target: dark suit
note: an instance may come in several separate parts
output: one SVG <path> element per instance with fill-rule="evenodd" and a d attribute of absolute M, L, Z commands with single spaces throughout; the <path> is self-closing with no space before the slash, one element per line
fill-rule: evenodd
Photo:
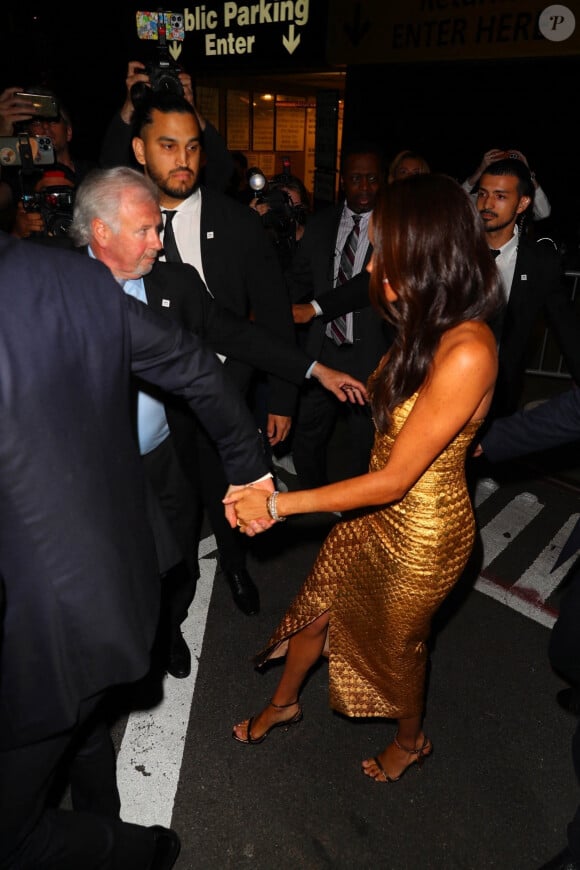
<path fill-rule="evenodd" d="M 481 441 L 485 456 L 492 461 L 499 461 L 563 445 L 580 440 L 580 389 L 575 387 L 527 411 L 520 411 L 508 417 L 495 419 Z M 559 614 L 550 637 L 549 654 L 551 664 L 574 686 L 580 688 L 580 571 L 576 565 L 560 604 Z M 569 847 L 576 860 L 580 862 L 580 805 L 567 828 Z M 573 530 L 554 567 L 565 561 L 580 549 L 580 520 Z M 572 742 L 572 754 L 576 777 L 580 783 L 580 720 Z"/>
<path fill-rule="evenodd" d="M 557 341 L 574 380 L 580 384 L 580 322 L 570 302 L 569 293 L 562 280 L 563 276 L 560 255 L 552 248 L 539 244 L 522 235 L 519 242 L 515 269 L 507 306 L 502 316 L 498 331 L 496 323 L 496 334 L 500 341 L 498 365 L 498 373 L 492 406 L 488 419 L 510 414 L 517 409 L 522 392 L 526 363 L 534 328 L 542 312 Z"/>
<path fill-rule="evenodd" d="M 290 302 L 276 253 L 257 213 L 227 196 L 202 186 L 200 241 L 204 278 L 211 293 L 219 303 L 240 316 L 253 319 L 255 323 L 268 330 L 272 336 L 280 338 L 291 344 L 296 342 Z M 270 389 L 268 408 L 270 413 L 289 416 L 294 415 L 297 396 L 296 386 L 272 374 L 268 380 Z M 240 361 L 231 360 L 228 364 L 229 373 L 244 392 L 248 390 L 254 368 Z"/>
<path fill-rule="evenodd" d="M 75 813 L 45 812 L 44 798 L 58 760 L 108 687 L 140 679 L 147 671 L 159 610 L 159 580 L 152 537 L 146 514 L 142 463 L 137 449 L 130 407 L 130 373 L 184 396 L 219 445 L 228 478 L 233 484 L 255 479 L 267 472 L 251 415 L 212 352 L 202 342 L 122 293 L 105 266 L 65 251 L 44 249 L 32 258 L 30 245 L 0 234 L 0 292 L 2 296 L 0 388 L 0 572 L 5 590 L 0 671 L 0 867 L 42 867 L 36 849 L 59 850 L 58 868 L 147 868 L 151 845 L 146 829 Z M 113 862 L 112 850 L 135 838 L 135 850 Z M 19 786 L 18 801 L 12 801 L 15 783 Z"/>
<path fill-rule="evenodd" d="M 195 592 L 195 579 L 199 576 L 197 557 L 203 505 L 207 505 L 215 535 L 222 544 L 220 551 L 226 570 L 242 564 L 245 556 L 244 543 L 236 529 L 232 531 L 226 521 L 221 500 L 227 487 L 222 464 L 214 445 L 188 408 L 177 397 L 164 395 L 164 399 L 169 426 L 179 462 L 191 485 L 189 499 L 179 498 L 179 491 L 184 485 L 174 473 L 169 480 L 153 479 L 154 486 L 170 519 L 173 530 L 190 569 L 188 578 L 180 571 L 169 593 L 168 607 L 171 637 L 185 618 Z M 311 360 L 294 345 L 279 341 L 258 325 L 235 314 L 212 299 L 198 273 L 191 265 L 158 262 L 144 280 L 148 305 L 206 340 L 213 349 L 227 357 L 224 368 L 229 377 L 235 378 L 234 368 L 243 365 L 244 369 L 252 367 L 271 372 L 295 384 L 302 383 Z"/>
<path fill-rule="evenodd" d="M 272 338 L 282 339 L 288 344 L 296 343 L 290 303 L 276 254 L 257 213 L 227 196 L 201 186 L 200 248 L 205 282 L 211 293 L 221 305 L 243 318 L 250 319 L 268 331 Z M 247 540 L 225 522 L 222 502 L 223 494 L 223 478 L 219 458 L 211 441 L 199 431 L 189 465 L 189 471 L 197 476 L 196 486 L 204 501 L 216 539 L 222 570 L 236 572 L 245 568 Z M 298 390 L 295 384 L 271 373 L 268 377 L 268 412 L 291 417 L 295 412 Z M 226 370 L 246 398 L 256 366 L 243 361 L 239 354 L 237 358 L 228 358 Z"/>
<path fill-rule="evenodd" d="M 343 477 L 349 477 L 367 472 L 374 431 L 368 407 L 353 406 L 343 407 L 329 401 L 317 384 L 309 382 L 302 387 L 292 443 L 293 458 L 302 487 L 320 486 L 327 482 L 326 459 L 328 443 L 340 412 L 347 415 L 351 441 L 351 457 L 349 466 L 343 469 Z M 350 283 L 367 286 L 360 296 L 366 300 L 366 306 L 350 305 L 341 312 L 353 311 L 353 344 L 338 346 L 325 335 L 326 323 L 322 318 L 316 318 L 306 327 L 298 327 L 299 340 L 309 355 L 332 367 L 348 371 L 364 383 L 390 345 L 389 333 L 385 323 L 368 303 L 368 274 L 364 271 Z M 341 293 L 342 288 L 334 288 L 334 261 L 342 206 L 326 208 L 309 218 L 301 241 L 286 277 L 293 302 L 301 302 L 324 296 L 331 298 L 334 292 Z M 370 258 L 370 245 L 366 255 L 365 265 Z"/>

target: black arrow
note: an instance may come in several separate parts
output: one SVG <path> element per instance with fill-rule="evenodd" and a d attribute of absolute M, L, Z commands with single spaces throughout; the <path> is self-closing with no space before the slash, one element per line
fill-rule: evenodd
<path fill-rule="evenodd" d="M 353 45 L 357 46 L 369 30 L 370 28 L 370 22 L 368 19 L 363 23 L 361 22 L 362 12 L 361 8 L 362 4 L 356 1 L 355 6 L 353 20 L 352 24 L 345 23 L 344 28 L 347 35 Z"/>

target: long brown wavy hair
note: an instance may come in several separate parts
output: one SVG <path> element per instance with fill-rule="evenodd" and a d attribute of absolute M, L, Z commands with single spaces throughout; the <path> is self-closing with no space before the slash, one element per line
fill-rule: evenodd
<path fill-rule="evenodd" d="M 373 264 L 370 279 L 370 298 L 376 310 L 395 327 L 395 339 L 390 349 L 369 381 L 368 387 L 375 424 L 381 433 L 387 430 L 393 409 L 417 390 L 427 378 L 442 335 L 457 324 L 469 320 L 490 321 L 504 302 L 500 278 L 486 239 L 483 223 L 471 199 L 454 179 L 441 174 L 421 174 L 384 186 L 379 192 L 371 219 L 371 236 L 373 244 Z M 384 278 L 388 279 L 398 297 L 396 302 L 388 303 L 385 294 Z"/>

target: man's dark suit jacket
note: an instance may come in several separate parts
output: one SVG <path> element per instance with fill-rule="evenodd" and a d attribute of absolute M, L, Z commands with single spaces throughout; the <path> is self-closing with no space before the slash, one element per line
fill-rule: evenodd
<path fill-rule="evenodd" d="M 519 242 L 516 264 L 507 306 L 503 315 L 499 336 L 499 366 L 493 402 L 488 419 L 509 414 L 516 410 L 522 393 L 525 370 L 534 328 L 542 312 L 557 341 L 573 379 L 580 384 L 580 322 L 569 299 L 569 294 L 562 280 L 562 267 L 560 255 L 553 249 L 539 244 L 523 235 Z"/>
<path fill-rule="evenodd" d="M 580 387 L 573 388 L 546 401 L 529 410 L 521 410 L 509 416 L 495 419 L 480 440 L 485 456 L 492 462 L 504 461 L 509 459 L 571 443 L 580 439 Z M 580 521 L 573 530 L 560 555 L 555 567 L 580 548 Z"/>
<path fill-rule="evenodd" d="M 204 343 L 122 292 L 104 265 L 67 251 L 36 248 L 32 258 L 30 242 L 13 240 L 0 232 L 0 294 L 3 313 L 0 326 L 0 572 L 6 590 L 0 661 L 0 747 L 5 748 L 32 742 L 71 727 L 76 721 L 80 701 L 111 686 L 143 677 L 149 666 L 149 653 L 157 625 L 160 588 L 153 542 L 146 514 L 142 464 L 135 437 L 129 398 L 131 372 L 167 390 L 180 392 L 218 443 L 229 481 L 240 484 L 264 475 L 268 470 L 254 422 L 238 390 L 232 386 L 215 355 Z"/>
<path fill-rule="evenodd" d="M 368 303 L 368 274 L 365 269 L 343 287 L 334 288 L 334 262 L 337 236 L 343 205 L 327 207 L 308 218 L 305 232 L 286 277 L 292 303 L 308 302 L 313 298 L 327 300 L 330 306 L 334 292 L 344 299 L 344 287 L 352 287 L 354 294 L 345 306 L 328 318 L 317 317 L 305 327 L 299 327 L 300 340 L 308 355 L 330 366 L 348 370 L 354 376 L 365 382 L 391 343 L 390 328 Z M 335 316 L 353 310 L 353 345 L 345 345 L 340 348 L 325 336 L 326 323 Z M 369 245 L 365 265 L 370 260 L 371 250 Z"/>
<path fill-rule="evenodd" d="M 149 274 L 143 278 L 148 305 L 203 338 L 213 350 L 227 356 L 224 367 L 228 377 L 243 390 L 245 386 L 245 369 L 251 367 L 270 372 L 296 385 L 300 385 L 312 360 L 294 344 L 276 340 L 270 333 L 256 324 L 224 307 L 210 296 L 196 269 L 188 264 L 165 263 L 158 261 Z M 169 426 L 182 459 L 188 467 L 196 424 L 190 411 L 178 397 L 166 394 L 161 397 L 165 404 Z"/>
<path fill-rule="evenodd" d="M 200 246 L 204 277 L 207 287 L 220 304 L 241 316 L 252 319 L 276 337 L 283 339 L 288 343 L 296 343 L 296 338 L 290 302 L 276 253 L 257 213 L 223 194 L 202 186 Z M 268 412 L 291 417 L 295 411 L 298 387 L 271 374 L 268 379 L 269 385 Z M 244 391 L 250 386 L 253 368 L 240 361 L 231 361 L 230 372 Z"/>

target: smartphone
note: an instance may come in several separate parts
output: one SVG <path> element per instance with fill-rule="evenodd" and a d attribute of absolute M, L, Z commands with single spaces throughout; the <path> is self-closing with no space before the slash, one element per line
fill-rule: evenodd
<path fill-rule="evenodd" d="M 41 136 L 30 136 L 25 135 L 6 137 L 0 137 L 0 166 L 25 166 L 31 164 L 41 166 L 53 164 L 55 160 L 52 142 L 49 137 Z"/>
<path fill-rule="evenodd" d="M 30 114 L 46 118 L 58 118 L 59 114 L 59 109 L 57 101 L 53 96 L 32 94 L 27 92 L 18 92 L 14 95 L 17 99 L 31 103 Z"/>

